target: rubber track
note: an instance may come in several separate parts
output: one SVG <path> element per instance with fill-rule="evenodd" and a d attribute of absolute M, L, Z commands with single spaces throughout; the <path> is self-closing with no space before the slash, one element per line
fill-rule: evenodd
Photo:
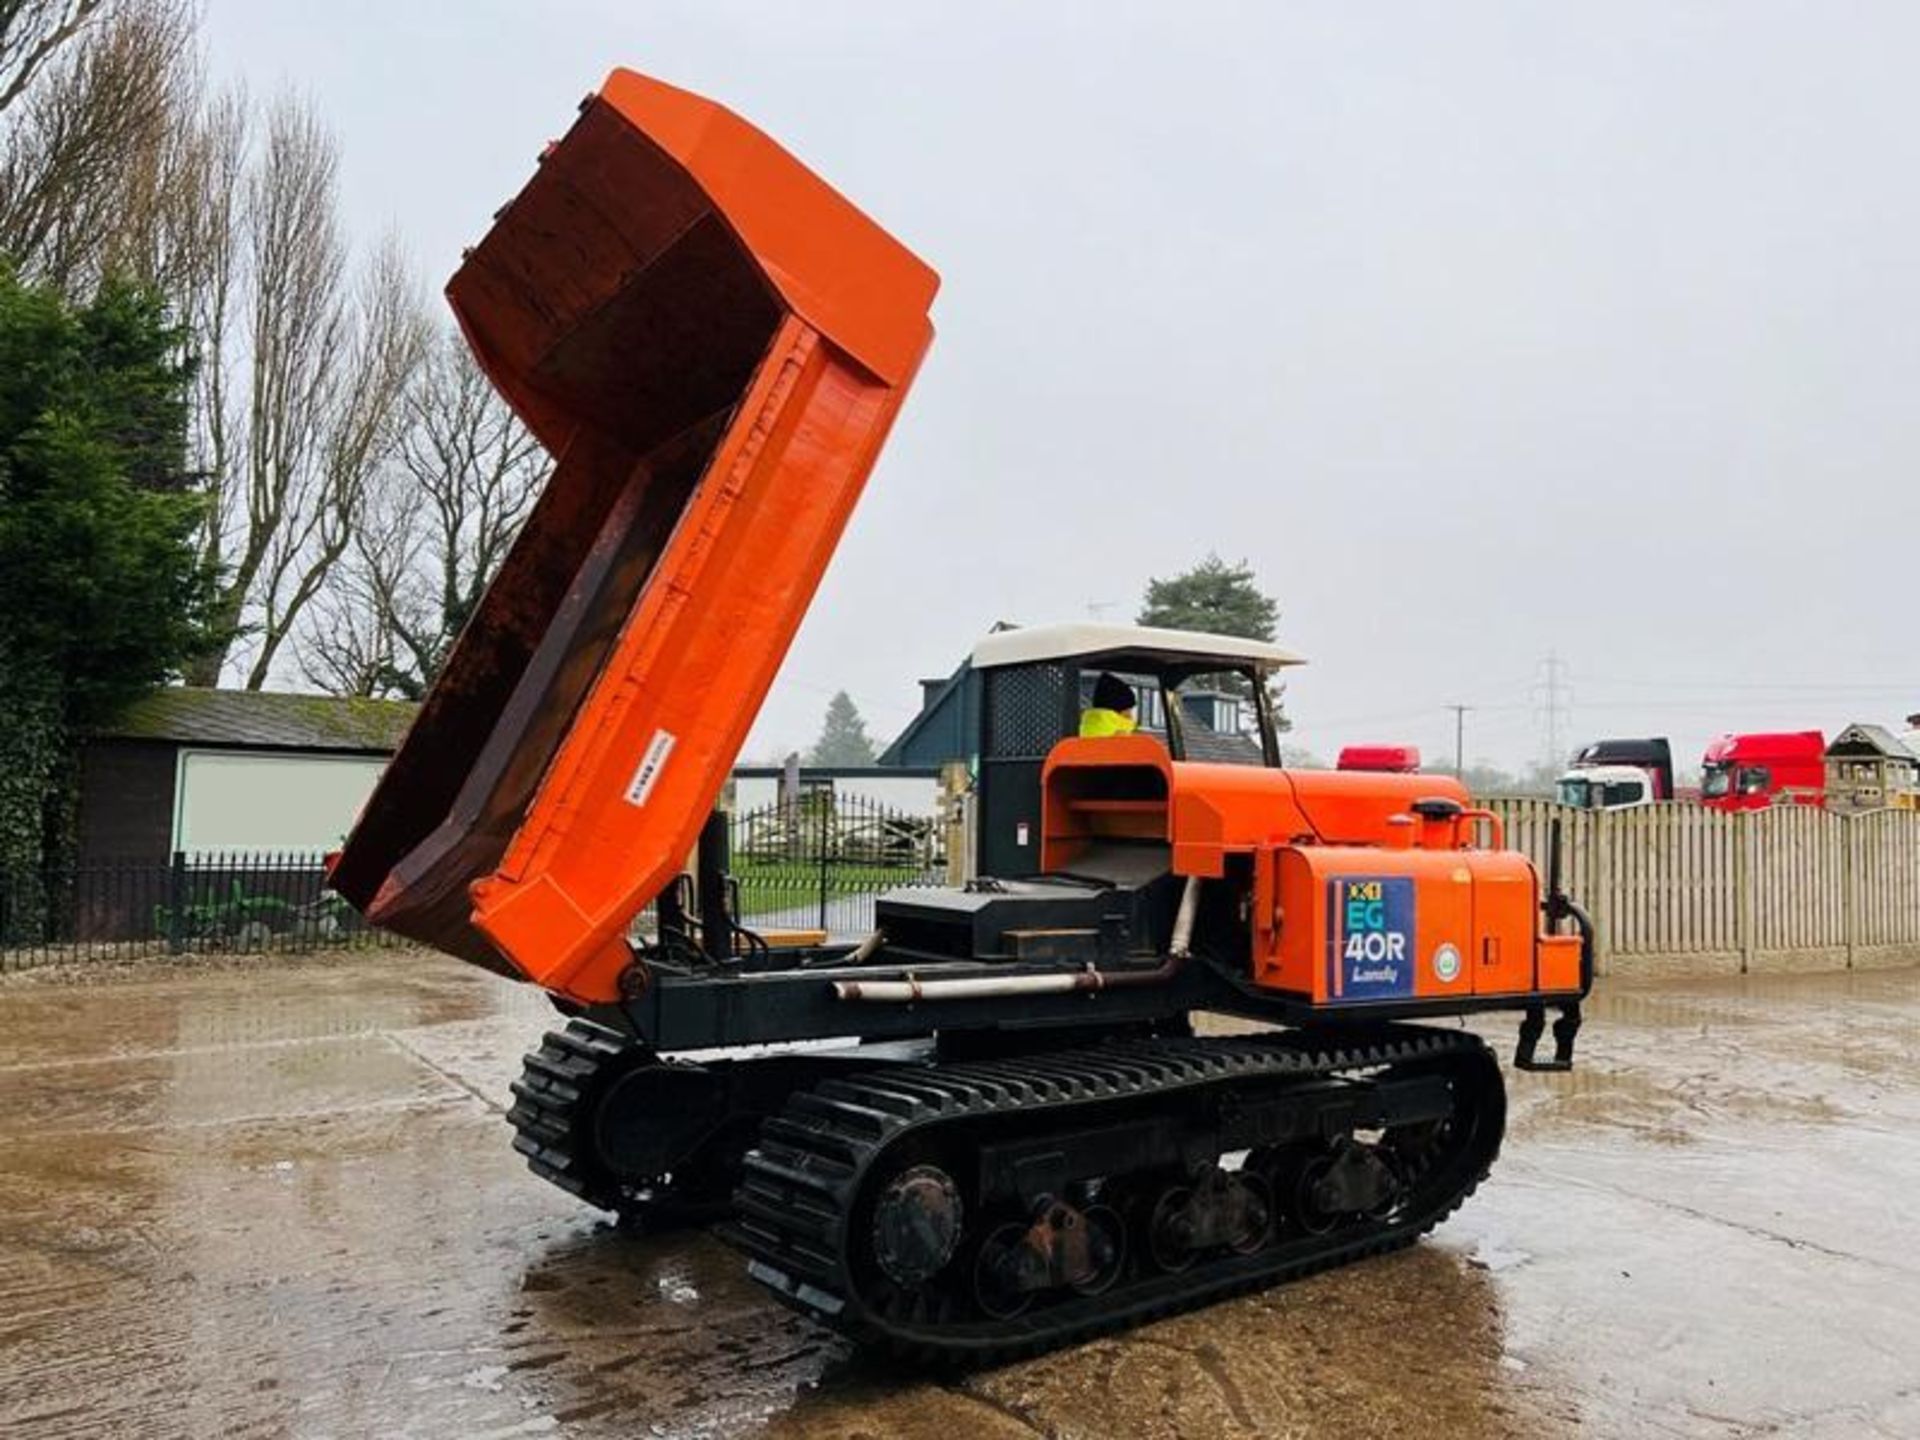
<path fill-rule="evenodd" d="M 978 1364 L 1014 1358 L 1409 1245 L 1454 1211 L 1479 1186 L 1497 1154 L 1504 1123 L 1504 1096 L 1497 1064 L 1483 1041 L 1468 1033 L 1398 1025 L 1373 1032 L 1363 1041 L 1333 1046 L 1301 1034 L 1125 1042 L 1092 1049 L 968 1064 L 894 1067 L 825 1082 L 792 1098 L 784 1112 L 767 1121 L 735 1196 L 736 1219 L 721 1233 L 749 1257 L 749 1273 L 785 1303 L 861 1341 L 917 1361 Z M 1127 1282 L 1103 1296 L 1069 1299 L 1001 1323 L 972 1319 L 956 1324 L 876 1313 L 858 1295 L 845 1246 L 849 1215 L 860 1201 L 864 1181 L 893 1146 L 955 1123 L 971 1124 L 1001 1114 L 1029 1126 L 1037 1115 L 1086 1107 L 1090 1124 L 1103 1104 L 1260 1079 L 1305 1080 L 1419 1063 L 1450 1063 L 1486 1122 L 1472 1128 L 1468 1151 L 1443 1156 L 1440 1167 L 1465 1166 L 1464 1179 L 1413 1214 L 1388 1222 L 1359 1222 L 1320 1238 L 1287 1240 L 1255 1255 L 1203 1261 L 1188 1271 Z"/>
<path fill-rule="evenodd" d="M 516 1132 L 513 1144 L 533 1172 L 596 1208 L 616 1213 L 623 1211 L 623 1195 L 617 1183 L 600 1169 L 586 1150 L 592 1119 L 585 1113 L 595 1097 L 599 1072 L 608 1063 L 624 1057 L 631 1043 L 615 1031 L 574 1019 L 562 1030 L 546 1033 L 539 1048 L 524 1056 L 522 1075 L 510 1085 L 514 1100 L 506 1117 Z"/>

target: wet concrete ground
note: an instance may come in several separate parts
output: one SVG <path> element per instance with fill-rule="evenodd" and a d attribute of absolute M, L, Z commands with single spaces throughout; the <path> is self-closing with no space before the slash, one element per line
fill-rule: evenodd
<path fill-rule="evenodd" d="M 158 974 L 79 986 L 15 978 L 0 999 L 0 1435 L 691 1436 L 759 1431 L 802 1436 L 1701 1435 L 1920 1436 L 1920 971 L 1609 986 L 1597 999 L 1574 1077 L 1513 1077 L 1514 1123 L 1494 1179 L 1434 1237 L 1411 1251 L 1055 1355 L 940 1384 L 889 1371 L 759 1296 L 731 1253 L 705 1237 L 643 1243 L 616 1234 L 520 1168 L 499 1111 L 519 1055 L 551 1016 L 536 995 L 448 961 L 392 953 L 298 966 Z"/>

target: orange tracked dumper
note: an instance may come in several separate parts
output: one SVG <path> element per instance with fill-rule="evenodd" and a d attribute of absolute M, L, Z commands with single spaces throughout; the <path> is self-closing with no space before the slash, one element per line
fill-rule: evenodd
<path fill-rule="evenodd" d="M 1019 1353 L 1410 1242 L 1454 1208 L 1488 1171 L 1504 1130 L 1502 1075 L 1483 1041 L 1419 1019 L 1517 1010 L 1521 1068 L 1567 1069 L 1591 972 L 1592 927 L 1451 780 L 1415 774 L 1289 772 L 1280 766 L 1267 680 L 1298 657 L 1268 643 L 1132 627 L 1075 625 L 1003 632 L 983 641 L 969 664 L 979 809 L 978 879 L 882 896 L 872 934 L 802 947 L 772 947 L 732 912 L 716 800 L 930 342 L 935 273 L 779 146 L 724 108 L 639 75 L 616 70 L 459 269 L 448 293 L 479 362 L 555 458 L 554 475 L 332 870 L 332 884 L 379 925 L 548 991 L 570 1020 L 528 1056 L 510 1117 L 532 1169 L 589 1202 L 646 1227 L 717 1220 L 772 1294 L 859 1339 L 911 1355 L 973 1361 Z M 1134 735 L 1077 738 L 1085 697 L 1108 674 L 1132 686 L 1153 722 Z M 1252 728 L 1214 733 L 1186 701 L 1228 675 L 1251 700 Z M 1257 1035 L 1196 1037 L 1190 1017 L 1204 1011 L 1271 1023 Z M 1553 1009 L 1554 1056 L 1535 1052 Z"/>

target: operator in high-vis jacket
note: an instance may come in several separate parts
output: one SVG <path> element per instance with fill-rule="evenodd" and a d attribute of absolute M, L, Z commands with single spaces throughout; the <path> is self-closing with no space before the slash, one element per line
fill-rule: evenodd
<path fill-rule="evenodd" d="M 1091 703 L 1081 716 L 1079 734 L 1083 738 L 1100 738 L 1133 733 L 1137 727 L 1135 712 L 1137 701 L 1133 688 L 1111 672 L 1102 672 L 1097 679 L 1092 692 Z"/>

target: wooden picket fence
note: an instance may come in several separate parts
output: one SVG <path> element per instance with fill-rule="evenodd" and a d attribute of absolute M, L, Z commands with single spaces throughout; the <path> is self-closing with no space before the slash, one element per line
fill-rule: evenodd
<path fill-rule="evenodd" d="M 1606 973 L 1694 973 L 1870 967 L 1920 963 L 1920 812 L 1885 810 L 1850 817 L 1800 805 L 1726 815 L 1684 802 L 1613 812 L 1585 812 L 1542 800 L 1508 799 L 1489 802 L 1505 823 L 1508 843 L 1529 853 L 1545 874 L 1552 826 L 1561 826 L 1563 884 L 1593 915 L 1599 937 L 1599 967 Z"/>

